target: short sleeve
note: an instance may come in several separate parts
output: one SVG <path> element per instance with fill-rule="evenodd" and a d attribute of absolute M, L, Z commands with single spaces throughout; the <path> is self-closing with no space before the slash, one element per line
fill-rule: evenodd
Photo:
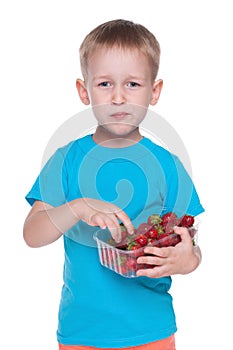
<path fill-rule="evenodd" d="M 166 186 L 167 188 L 164 207 L 167 210 L 176 212 L 178 216 L 179 215 L 187 214 L 195 216 L 200 214 L 205 211 L 202 205 L 201 206 L 200 200 L 195 187 L 192 180 L 190 176 L 177 156 L 172 156 L 173 160 L 170 164 L 169 170 L 167 171 L 166 178 Z"/>
<path fill-rule="evenodd" d="M 63 204 L 66 202 L 67 190 L 67 178 L 65 162 L 65 158 L 60 148 L 53 155 L 47 162 L 41 171 L 34 184 L 29 192 L 25 198 L 31 206 L 37 200 L 42 201 L 51 205 L 55 207 Z"/>

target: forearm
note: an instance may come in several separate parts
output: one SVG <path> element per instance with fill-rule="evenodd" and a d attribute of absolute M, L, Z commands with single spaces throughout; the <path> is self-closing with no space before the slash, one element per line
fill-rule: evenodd
<path fill-rule="evenodd" d="M 127 229 L 130 234 L 134 234 L 134 228 L 127 214 L 118 207 L 110 203 L 90 198 L 79 198 L 61 206 L 55 208 L 45 203 L 38 201 L 35 202 L 28 216 L 25 221 L 24 228 L 24 238 L 27 244 L 32 247 L 40 247 L 52 243 L 62 236 L 62 234 L 68 230 L 80 220 L 81 220 L 91 226 L 96 226 L 103 229 L 107 227 L 110 231 L 114 239 L 119 243 L 121 239 L 121 227 L 118 221 L 121 221 Z"/>
<path fill-rule="evenodd" d="M 42 207 L 29 215 L 25 221 L 23 233 L 26 243 L 31 247 L 39 247 L 47 245 L 55 241 L 60 238 L 63 234 L 65 232 L 79 221 L 78 210 L 78 200 L 76 200 L 58 207 L 42 208 Z"/>

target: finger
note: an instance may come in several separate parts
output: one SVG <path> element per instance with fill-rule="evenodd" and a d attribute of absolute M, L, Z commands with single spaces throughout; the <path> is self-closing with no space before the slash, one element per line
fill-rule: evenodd
<path fill-rule="evenodd" d="M 117 219 L 115 215 L 114 214 L 110 214 L 106 215 L 107 214 L 103 213 L 98 212 L 89 217 L 89 219 L 87 223 L 92 226 L 98 226 L 102 229 L 108 228 L 114 240 L 118 243 L 121 241 L 121 228 Z"/>
<path fill-rule="evenodd" d="M 114 214 L 106 216 L 105 221 L 106 225 L 110 232 L 114 240 L 118 243 L 122 240 L 122 234 L 121 227 L 115 215 L 116 214 Z"/>
<path fill-rule="evenodd" d="M 191 239 L 188 229 L 184 227 L 180 227 L 176 226 L 174 228 L 174 232 L 180 235 L 181 239 L 181 241 L 186 242 L 191 242 Z"/>
<path fill-rule="evenodd" d="M 109 232 L 110 231 L 112 238 L 117 242 L 115 243 L 120 243 L 121 239 L 121 229 L 119 224 L 117 223 L 119 222 L 114 222 L 114 220 L 112 220 L 108 217 L 102 217 L 104 218 L 98 217 L 97 222 L 96 220 L 97 226 L 99 226 L 103 229 L 108 228 Z M 94 226 L 96 226 L 95 224 Z"/>
<path fill-rule="evenodd" d="M 93 215 L 91 225 L 94 226 L 98 226 L 102 229 L 108 228 L 108 229 L 110 232 L 113 239 L 118 243 L 121 241 L 121 229 L 119 224 L 117 220 L 116 221 L 116 217 L 114 221 L 114 218 L 112 219 L 105 215 L 97 214 L 99 215 Z"/>
<path fill-rule="evenodd" d="M 129 234 L 133 234 L 135 233 L 135 229 L 130 219 L 127 214 L 123 211 L 121 210 L 119 210 L 115 212 L 116 217 L 121 221 L 122 221 L 122 222 L 126 228 Z"/>
<path fill-rule="evenodd" d="M 101 228 L 106 228 L 110 231 L 112 238 L 117 242 L 115 243 L 120 243 L 122 238 L 121 235 L 121 229 L 119 224 L 114 222 L 114 221 L 108 218 L 102 221 L 105 222 Z"/>
<path fill-rule="evenodd" d="M 118 221 L 116 216 L 114 214 L 110 216 L 108 216 L 107 221 L 107 226 L 109 230 L 110 231 L 112 236 L 117 243 L 119 243 L 122 239 L 122 234 L 121 227 Z"/>
<path fill-rule="evenodd" d="M 107 225 L 106 224 L 104 218 L 100 215 L 94 214 L 90 216 L 86 222 L 88 225 L 93 226 L 98 226 L 102 229 L 105 229 Z"/>
<path fill-rule="evenodd" d="M 149 277 L 153 278 L 151 277 L 156 277 L 156 274 L 154 268 L 152 269 L 147 268 L 145 269 L 141 269 L 137 270 L 136 274 L 138 277 L 142 276 Z"/>
<path fill-rule="evenodd" d="M 110 232 L 112 237 L 116 242 L 116 243 L 120 243 L 121 241 L 121 234 L 118 229 L 119 228 L 114 227 L 110 225 L 111 226 L 107 226 Z"/>
<path fill-rule="evenodd" d="M 118 223 L 114 223 L 113 220 L 111 223 L 110 221 L 108 225 L 107 223 L 107 226 L 110 232 L 112 237 L 116 242 L 116 243 L 120 243 L 122 239 L 122 235 L 120 225 Z"/>
<path fill-rule="evenodd" d="M 160 266 L 164 264 L 165 262 L 166 264 L 166 258 L 162 258 L 155 256 L 142 256 L 137 259 L 137 263 L 140 264 L 144 264 Z"/>
<path fill-rule="evenodd" d="M 144 253 L 146 254 L 150 254 L 154 255 L 158 257 L 164 258 L 168 257 L 170 250 L 171 247 L 164 247 L 160 248 L 158 247 L 148 246 L 144 249 Z"/>
<path fill-rule="evenodd" d="M 143 276 L 151 278 L 158 278 L 162 277 L 169 276 L 169 274 L 164 266 L 157 266 L 153 268 L 151 268 L 141 269 L 137 271 L 137 275 L 138 277 Z"/>

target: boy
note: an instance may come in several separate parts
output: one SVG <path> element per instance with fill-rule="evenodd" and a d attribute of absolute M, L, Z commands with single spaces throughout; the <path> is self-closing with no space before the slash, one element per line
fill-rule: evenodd
<path fill-rule="evenodd" d="M 144 250 L 151 255 L 138 258 L 138 263 L 145 263 L 154 266 L 137 272 L 138 278 L 127 279 L 99 265 L 98 254 L 93 238 L 93 233 L 99 228 L 108 228 L 117 243 L 121 240 L 120 221 L 124 224 L 130 233 L 151 214 L 173 211 L 179 214 L 187 213 L 194 216 L 204 211 L 190 178 L 178 158 L 140 134 L 139 125 L 146 115 L 148 106 L 157 104 L 162 88 L 162 80 L 155 80 L 159 69 L 160 48 L 156 38 L 144 26 L 123 20 L 115 20 L 100 25 L 87 35 L 80 48 L 80 60 L 84 80 L 78 79 L 76 83 L 81 101 L 86 105 L 91 104 L 98 125 L 93 135 L 88 135 L 72 142 L 56 151 L 44 167 L 26 198 L 32 206 L 24 226 L 24 238 L 29 246 L 38 247 L 51 243 L 63 236 L 65 249 L 64 280 L 60 305 L 57 335 L 60 350 L 83 349 L 128 349 L 175 349 L 174 334 L 177 330 L 171 296 L 168 292 L 171 285 L 171 275 L 191 273 L 199 264 L 202 255 L 198 246 L 194 248 L 187 229 L 176 227 L 175 232 L 181 235 L 181 241 L 177 246 L 165 248 L 148 247 Z"/>

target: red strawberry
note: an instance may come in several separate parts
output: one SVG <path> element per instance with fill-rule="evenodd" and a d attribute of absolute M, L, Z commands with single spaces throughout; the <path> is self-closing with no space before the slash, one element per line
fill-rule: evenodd
<path fill-rule="evenodd" d="M 165 214 L 162 217 L 162 223 L 161 223 L 163 227 L 166 227 L 168 223 L 175 222 L 177 218 L 176 214 L 172 212 L 169 212 Z"/>
<path fill-rule="evenodd" d="M 139 244 L 140 244 L 141 247 L 146 246 L 148 243 L 148 239 L 146 235 L 144 234 L 139 234 L 135 239 L 135 241 Z"/>
<path fill-rule="evenodd" d="M 168 223 L 164 228 L 164 232 L 168 234 L 170 234 L 174 233 L 174 226 L 177 226 L 177 222 L 176 221 L 172 221 Z"/>
<path fill-rule="evenodd" d="M 154 246 L 157 247 L 155 246 L 159 247 L 159 240 L 157 239 L 150 239 L 148 245 L 150 246 Z"/>
<path fill-rule="evenodd" d="M 151 225 L 147 223 L 143 223 L 141 224 L 140 224 L 138 228 L 136 230 L 136 235 L 143 234 L 144 234 L 149 230 L 154 227 L 152 226 L 154 225 Z"/>
<path fill-rule="evenodd" d="M 142 248 L 140 244 L 133 244 L 130 249 L 130 250 L 134 251 L 139 249 Z"/>
<path fill-rule="evenodd" d="M 187 227 L 187 228 L 193 226 L 194 222 L 194 217 L 190 215 L 184 215 L 181 219 L 180 226 Z"/>
<path fill-rule="evenodd" d="M 181 240 L 180 236 L 177 234 L 172 234 L 164 233 L 166 234 L 161 234 L 159 237 L 159 241 L 160 247 L 165 247 L 174 246 L 180 242 Z"/>
<path fill-rule="evenodd" d="M 158 237 L 158 230 L 155 228 L 151 228 L 148 232 L 147 230 L 146 236 L 150 238 L 154 239 Z"/>
<path fill-rule="evenodd" d="M 132 250 L 132 254 L 134 258 L 138 258 L 139 256 L 143 256 L 144 254 L 143 249 L 140 248 L 142 248 L 140 244 L 134 244 L 136 245 L 132 245 L 130 249 L 131 252 Z"/>
<path fill-rule="evenodd" d="M 172 245 L 172 239 L 170 234 L 166 233 L 162 234 L 159 237 L 159 246 L 162 247 L 168 247 Z"/>
<path fill-rule="evenodd" d="M 176 215 L 175 213 L 166 213 L 162 218 L 162 225 L 165 233 L 167 233 L 172 234 L 174 226 L 178 226 L 180 224 L 180 220 Z"/>
<path fill-rule="evenodd" d="M 126 263 L 126 267 L 130 270 L 132 271 L 136 271 L 137 265 L 136 259 L 131 257 L 127 257 Z"/>

